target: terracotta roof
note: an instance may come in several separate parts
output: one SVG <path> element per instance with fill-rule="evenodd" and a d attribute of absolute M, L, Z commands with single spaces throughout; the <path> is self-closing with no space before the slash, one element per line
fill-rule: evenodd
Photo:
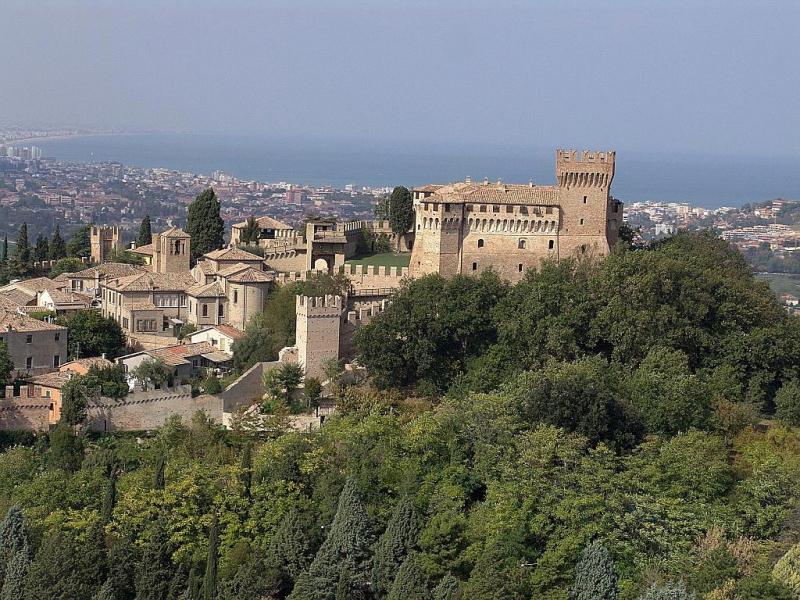
<path fill-rule="evenodd" d="M 57 331 L 66 330 L 67 328 L 62 326 L 38 320 L 31 317 L 4 309 L 0 309 L 0 334 L 4 331 L 34 332 L 41 331 Z"/>
<path fill-rule="evenodd" d="M 202 273 L 210 275 L 216 273 L 216 270 L 214 265 L 211 261 L 207 260 L 199 260 L 195 266 L 195 268 L 199 268 Z"/>
<path fill-rule="evenodd" d="M 78 359 L 64 363 L 59 368 L 60 371 L 70 371 L 79 366 L 84 367 L 88 369 L 94 366 L 97 366 L 101 368 L 107 368 L 114 364 L 110 361 L 102 357 L 86 357 L 88 358 Z"/>
<path fill-rule="evenodd" d="M 195 281 L 189 272 L 181 273 L 159 273 L 143 272 L 137 274 L 110 280 L 104 285 L 117 291 L 184 291 L 189 287 L 195 284 Z"/>
<path fill-rule="evenodd" d="M 59 305 L 78 305 L 86 307 L 90 305 L 92 298 L 86 295 L 73 292 L 69 292 L 61 290 L 44 290 L 47 292 L 54 304 Z"/>
<path fill-rule="evenodd" d="M 520 184 L 488 183 L 459 182 L 438 187 L 434 194 L 425 199 L 425 202 L 464 203 L 523 204 L 534 204 L 551 205 L 558 202 L 558 189 L 554 186 L 539 186 Z"/>
<path fill-rule="evenodd" d="M 152 256 L 154 251 L 154 248 L 152 243 L 140 246 L 131 249 L 130 252 L 143 255 Z"/>
<path fill-rule="evenodd" d="M 22 289 L 13 289 L 0 293 L 0 297 L 12 304 L 19 306 L 28 304 L 36 299 L 36 294 Z"/>
<path fill-rule="evenodd" d="M 226 278 L 229 281 L 235 283 L 260 283 L 273 281 L 274 277 L 260 270 L 253 268 L 249 268 L 249 269 L 238 272 Z"/>
<path fill-rule="evenodd" d="M 52 372 L 28 378 L 28 382 L 44 387 L 59 389 L 75 375 L 71 372 Z"/>
<path fill-rule="evenodd" d="M 41 291 L 63 289 L 65 286 L 64 282 L 59 282 L 46 277 L 39 277 L 20 281 L 11 284 L 17 289 L 22 289 L 31 292 L 35 294 Z"/>
<path fill-rule="evenodd" d="M 258 217 L 256 219 L 260 228 L 265 229 L 293 229 L 293 227 L 269 216 L 264 216 Z M 231 227 L 242 228 L 246 226 L 247 220 L 235 224 Z"/>
<path fill-rule="evenodd" d="M 234 340 L 241 339 L 244 335 L 243 331 L 229 324 L 221 324 L 217 325 L 212 325 L 203 327 L 189 335 L 191 336 L 209 330 L 216 330 Z"/>
<path fill-rule="evenodd" d="M 223 268 L 215 273 L 223 277 L 228 277 L 243 270 L 252 268 L 251 266 L 244 263 L 235 263 L 235 264 L 227 266 Z"/>
<path fill-rule="evenodd" d="M 444 184 L 429 184 L 419 187 L 414 187 L 412 191 L 423 192 L 436 192 L 439 188 L 444 187 Z"/>
<path fill-rule="evenodd" d="M 188 362 L 187 357 L 199 356 L 217 350 L 211 344 L 204 342 L 193 343 L 173 346 L 152 350 L 146 351 L 147 354 L 155 358 L 161 358 L 168 365 L 176 366 Z"/>
<path fill-rule="evenodd" d="M 116 278 L 131 275 L 147 271 L 144 267 L 124 263 L 108 262 L 73 273 L 68 276 L 71 278 L 88 278 L 93 279 L 97 277 Z"/>
<path fill-rule="evenodd" d="M 262 257 L 252 253 L 248 252 L 237 247 L 230 247 L 212 251 L 203 255 L 206 258 L 212 260 L 224 260 L 228 261 L 232 260 L 243 261 L 263 261 Z"/>
<path fill-rule="evenodd" d="M 206 284 L 198 284 L 187 288 L 186 293 L 194 297 L 224 297 L 225 293 L 220 282 L 216 281 Z"/>
<path fill-rule="evenodd" d="M 180 228 L 176 227 L 171 227 L 160 234 L 162 237 L 173 238 L 181 238 L 190 237 L 189 234 Z"/>

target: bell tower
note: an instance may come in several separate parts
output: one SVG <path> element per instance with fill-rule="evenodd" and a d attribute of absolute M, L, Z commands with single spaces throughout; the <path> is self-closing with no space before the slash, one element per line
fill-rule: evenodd
<path fill-rule="evenodd" d="M 190 267 L 190 259 L 191 239 L 189 234 L 177 227 L 173 227 L 161 233 L 153 235 L 153 249 L 154 255 L 153 272 L 164 273 L 173 273 L 188 272 Z"/>

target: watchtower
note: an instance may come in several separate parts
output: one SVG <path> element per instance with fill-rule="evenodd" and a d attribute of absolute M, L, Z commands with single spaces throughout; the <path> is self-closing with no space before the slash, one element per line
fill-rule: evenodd
<path fill-rule="evenodd" d="M 177 227 L 173 227 L 161 233 L 153 234 L 152 238 L 153 254 L 153 272 L 162 273 L 171 273 L 188 272 L 190 265 L 190 250 L 191 238 L 189 234 Z"/>
<path fill-rule="evenodd" d="M 343 300 L 341 296 L 328 295 L 324 297 L 316 297 L 298 296 L 296 300 L 296 346 L 298 350 L 298 361 L 304 368 L 306 376 L 324 379 L 324 363 L 330 359 L 338 359 L 339 353 L 340 321 L 343 309 Z"/>
<path fill-rule="evenodd" d="M 107 262 L 114 253 L 122 250 L 122 236 L 119 226 L 104 226 L 92 225 L 90 231 L 91 261 L 97 264 Z"/>
<path fill-rule="evenodd" d="M 611 245 L 616 241 L 618 229 L 622 219 L 622 205 L 611 197 L 610 191 L 615 172 L 615 151 L 592 151 L 556 150 L 556 176 L 558 183 L 558 195 L 562 218 L 562 224 L 559 234 L 560 256 L 592 252 L 599 255 L 607 254 Z"/>

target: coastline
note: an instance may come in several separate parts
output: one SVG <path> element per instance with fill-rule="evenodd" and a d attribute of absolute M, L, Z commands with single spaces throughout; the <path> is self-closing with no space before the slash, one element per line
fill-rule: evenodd
<path fill-rule="evenodd" d="M 7 145 L 14 145 L 14 144 L 71 139 L 110 136 L 123 136 L 142 135 L 152 132 L 122 132 L 108 131 L 106 132 L 92 132 L 46 136 L 31 137 L 10 139 L 0 139 L 0 144 Z"/>

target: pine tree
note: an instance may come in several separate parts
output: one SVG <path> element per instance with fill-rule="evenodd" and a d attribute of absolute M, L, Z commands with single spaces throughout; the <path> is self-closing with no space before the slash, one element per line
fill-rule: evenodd
<path fill-rule="evenodd" d="M 300 516 L 293 510 L 284 517 L 270 540 L 267 550 L 267 562 L 270 567 L 277 569 L 283 578 L 293 583 L 309 566 L 311 553 L 311 544 L 303 528 Z"/>
<path fill-rule="evenodd" d="M 290 597 L 291 600 L 332 600 L 332 592 L 338 585 L 342 570 L 346 568 L 349 574 L 350 592 L 353 596 L 359 596 L 368 585 L 370 573 L 370 553 L 372 538 L 367 517 L 355 483 L 352 479 L 347 481 L 340 495 L 337 510 L 328 535 L 308 570 L 299 577 Z"/>
<path fill-rule="evenodd" d="M 455 578 L 449 571 L 440 581 L 433 590 L 432 595 L 432 600 L 459 600 L 459 580 Z"/>
<path fill-rule="evenodd" d="M 38 262 L 42 262 L 48 260 L 49 254 L 49 244 L 48 240 L 44 235 L 40 233 L 37 237 L 35 245 L 33 254 L 34 260 Z"/>
<path fill-rule="evenodd" d="M 426 580 L 415 554 L 411 554 L 403 563 L 398 570 L 392 586 L 388 596 L 388 600 L 430 600 L 431 596 L 430 592 L 427 586 Z"/>
<path fill-rule="evenodd" d="M 273 565 L 268 562 L 253 556 L 249 560 L 239 567 L 234 575 L 221 582 L 218 594 L 219 600 L 239 600 L 243 598 L 285 598 L 291 589 L 291 581 Z"/>
<path fill-rule="evenodd" d="M 142 552 L 141 558 L 138 562 L 135 573 L 136 600 L 165 600 L 173 574 L 173 570 L 170 555 L 168 536 L 163 522 L 159 522 L 155 526 L 153 537 L 146 543 Z"/>
<path fill-rule="evenodd" d="M 21 276 L 27 275 L 31 269 L 31 252 L 28 240 L 28 236 L 27 223 L 23 222 L 18 232 L 17 238 L 17 242 L 11 262 L 11 271 L 14 275 Z"/>
<path fill-rule="evenodd" d="M 145 215 L 141 222 L 137 238 L 136 245 L 138 247 L 144 246 L 152 243 L 152 234 L 151 223 L 149 215 Z"/>
<path fill-rule="evenodd" d="M 668 583 L 662 586 L 655 584 L 642 595 L 638 600 L 696 600 L 695 594 L 687 591 L 683 583 Z"/>
<path fill-rule="evenodd" d="M 61 235 L 60 226 L 57 224 L 49 245 L 49 260 L 59 260 L 66 257 L 66 245 L 64 240 Z"/>
<path fill-rule="evenodd" d="M 216 515 L 210 529 L 208 552 L 204 582 L 204 600 L 216 600 L 217 595 L 218 559 L 219 534 L 218 527 L 218 523 Z"/>
<path fill-rule="evenodd" d="M 91 256 L 91 240 L 90 235 L 91 225 L 85 225 L 75 230 L 66 246 L 66 255 L 75 258 L 81 258 Z"/>
<path fill-rule="evenodd" d="M 91 532 L 86 542 L 80 542 L 71 536 L 61 532 L 52 532 L 46 536 L 30 567 L 26 583 L 25 600 L 50 600 L 54 598 L 90 598 L 97 593 L 105 580 L 105 553 L 98 543 L 96 532 Z"/>
<path fill-rule="evenodd" d="M 109 555 L 109 571 L 108 580 L 111 584 L 115 600 L 133 600 L 136 594 L 135 589 L 135 549 L 130 539 L 126 537 L 118 540 L 112 546 Z"/>
<path fill-rule="evenodd" d="M 111 521 L 116 500 L 116 495 L 117 473 L 116 469 L 112 466 L 108 481 L 106 487 L 106 491 L 103 502 L 102 509 L 102 519 L 104 524 L 108 524 Z"/>
<path fill-rule="evenodd" d="M 575 572 L 574 582 L 570 594 L 570 600 L 616 600 L 618 596 L 618 580 L 612 559 L 606 548 L 600 542 L 592 542 L 585 547 L 580 556 Z"/>
<path fill-rule="evenodd" d="M 191 237 L 191 248 L 193 257 L 195 258 L 224 246 L 224 222 L 220 215 L 220 203 L 213 188 L 208 188 L 198 195 L 188 208 L 187 225 L 186 229 Z"/>
<path fill-rule="evenodd" d="M 383 534 L 378 541 L 375 547 L 373 561 L 372 577 L 373 591 L 380 597 L 388 593 L 397 574 L 399 568 L 407 556 L 415 547 L 420 529 L 419 520 L 410 498 L 403 498 L 398 502 Z"/>
<path fill-rule="evenodd" d="M 31 559 L 27 550 L 22 549 L 14 552 L 11 557 L 6 566 L 2 588 L 0 591 L 0 600 L 18 600 L 22 598 L 24 594 L 27 575 L 31 564 Z"/>
<path fill-rule="evenodd" d="M 246 220 L 245 225 L 240 234 L 240 241 L 244 244 L 257 244 L 261 233 L 261 229 L 256 218 L 252 216 Z"/>
<path fill-rule="evenodd" d="M 510 571 L 517 563 L 499 543 L 489 543 L 483 550 L 462 589 L 462 595 L 466 598 L 481 598 L 485 600 L 503 600 L 522 597 L 514 578 L 510 576 Z"/>

